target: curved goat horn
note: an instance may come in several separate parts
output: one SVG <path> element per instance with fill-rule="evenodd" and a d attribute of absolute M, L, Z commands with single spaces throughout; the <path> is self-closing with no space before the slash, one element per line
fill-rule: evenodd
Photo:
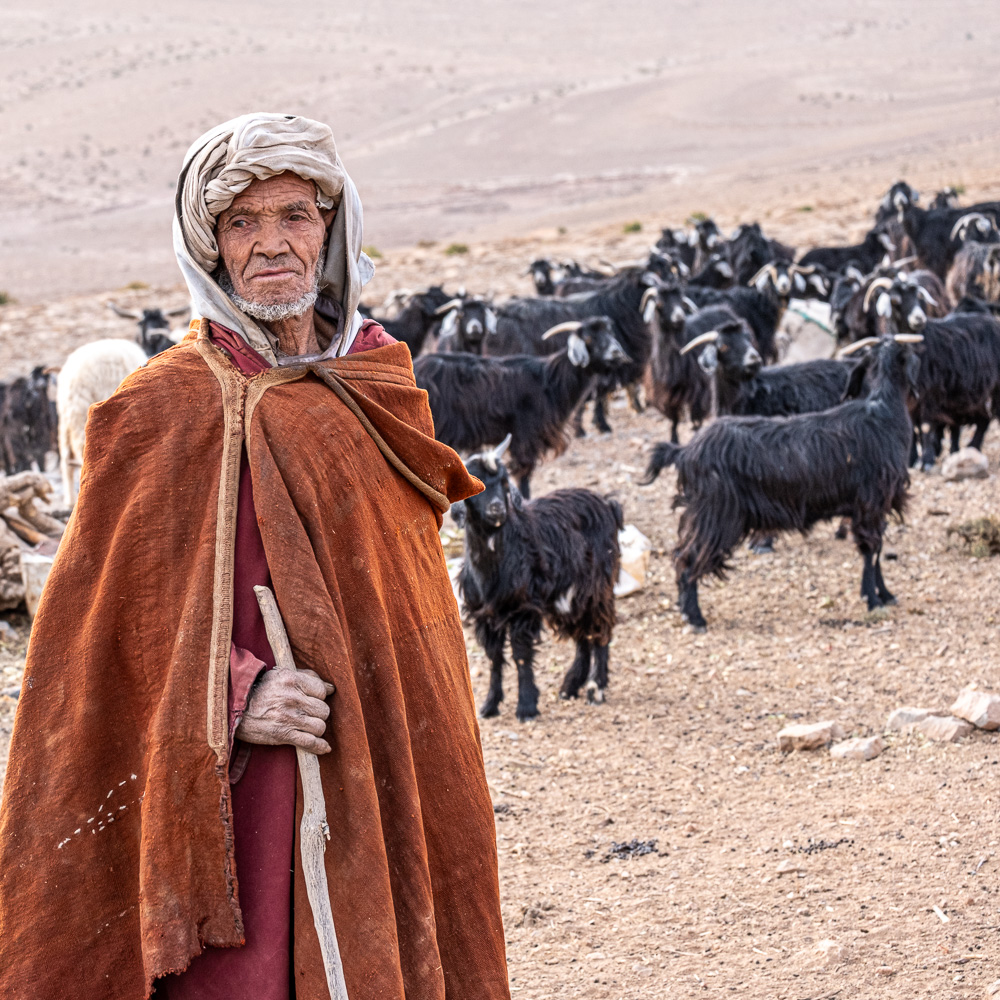
<path fill-rule="evenodd" d="M 874 280 L 866 291 L 863 302 L 863 312 L 867 313 L 873 294 L 878 290 L 882 288 L 891 288 L 894 280 L 887 277 L 881 277 Z"/>
<path fill-rule="evenodd" d="M 720 335 L 718 330 L 712 330 L 700 335 L 688 343 L 680 350 L 680 354 L 685 354 L 704 344 L 717 342 Z"/>
<path fill-rule="evenodd" d="M 561 333 L 575 331 L 581 328 L 583 324 L 581 321 L 566 321 L 550 328 L 541 337 L 542 340 L 547 340 Z"/>
<path fill-rule="evenodd" d="M 790 272 L 805 275 L 807 275 L 815 273 L 817 269 L 815 265 L 803 266 L 796 264 L 791 264 L 788 269 Z"/>
<path fill-rule="evenodd" d="M 924 336 L 917 334 L 894 334 L 893 337 L 896 342 L 908 344 L 922 343 L 924 340 Z"/>
<path fill-rule="evenodd" d="M 763 274 L 769 273 L 773 281 L 777 282 L 777 269 L 773 263 L 769 262 L 760 269 L 747 283 L 748 286 L 754 286 Z"/>
<path fill-rule="evenodd" d="M 138 321 L 142 318 L 142 314 L 134 311 L 124 310 L 115 303 L 109 300 L 106 304 L 115 314 L 122 318 Z"/>
<path fill-rule="evenodd" d="M 879 342 L 879 338 L 875 337 L 868 337 L 857 341 L 844 347 L 838 352 L 837 357 L 842 358 L 847 357 L 861 350 Z"/>
<path fill-rule="evenodd" d="M 434 315 L 437 316 L 442 316 L 456 308 L 460 308 L 463 304 L 463 299 L 459 298 L 450 300 L 436 309 Z"/>
<path fill-rule="evenodd" d="M 951 231 L 949 239 L 954 240 L 962 229 L 968 226 L 975 220 L 984 220 L 988 222 L 991 229 L 995 226 L 994 221 L 982 213 L 974 212 L 960 217 L 956 222 Z"/>
<path fill-rule="evenodd" d="M 646 289 L 640 302 L 639 310 L 640 314 L 644 314 L 649 301 L 651 298 L 655 298 L 658 290 L 656 287 L 651 287 Z"/>
<path fill-rule="evenodd" d="M 496 462 L 499 463 L 512 442 L 512 434 L 508 433 L 501 443 L 499 444 L 493 452 L 493 457 Z"/>

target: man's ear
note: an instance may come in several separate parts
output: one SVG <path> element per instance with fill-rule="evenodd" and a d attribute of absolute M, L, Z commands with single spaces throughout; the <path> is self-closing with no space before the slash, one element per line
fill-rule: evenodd
<path fill-rule="evenodd" d="M 336 214 L 336 208 L 330 208 L 328 209 L 319 209 L 322 218 L 326 229 L 329 230 L 330 227 Z"/>

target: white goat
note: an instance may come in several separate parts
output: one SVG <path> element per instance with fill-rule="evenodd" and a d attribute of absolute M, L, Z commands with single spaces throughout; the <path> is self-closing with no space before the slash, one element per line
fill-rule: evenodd
<path fill-rule="evenodd" d="M 72 507 L 75 501 L 75 469 L 82 467 L 84 451 L 86 423 L 90 406 L 111 396 L 125 377 L 148 361 L 147 353 L 134 341 L 122 339 L 102 339 L 83 345 L 69 355 L 58 376 L 57 395 L 59 457 L 66 507 Z"/>

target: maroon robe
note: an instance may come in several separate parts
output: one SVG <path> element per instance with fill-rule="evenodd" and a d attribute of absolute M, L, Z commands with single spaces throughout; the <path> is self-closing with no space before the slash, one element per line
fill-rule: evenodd
<path fill-rule="evenodd" d="M 235 548 L 232 643 L 229 696 L 231 756 L 230 767 L 236 870 L 246 944 L 236 949 L 206 948 L 183 973 L 158 981 L 155 995 L 169 1000 L 289 1000 L 293 994 L 290 975 L 292 882 L 297 772 L 295 747 L 287 746 L 248 745 L 234 739 L 235 730 L 246 707 L 252 687 L 261 670 L 273 668 L 274 660 L 253 587 L 272 584 L 254 507 L 250 467 L 244 445 L 241 461 Z M 212 322 L 211 338 L 244 374 L 253 375 L 270 367 L 267 361 L 236 334 Z M 353 354 L 396 342 L 376 322 L 369 320 L 362 325 L 348 354 Z"/>

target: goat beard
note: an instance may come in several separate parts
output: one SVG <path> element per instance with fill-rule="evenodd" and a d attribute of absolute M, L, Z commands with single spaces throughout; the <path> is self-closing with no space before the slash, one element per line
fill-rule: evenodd
<path fill-rule="evenodd" d="M 313 307 L 318 297 L 320 281 L 326 262 L 326 251 L 325 246 L 321 251 L 315 267 L 311 289 L 297 299 L 290 302 L 278 303 L 260 303 L 245 298 L 236 291 L 227 268 L 221 261 L 213 277 L 221 289 L 230 298 L 240 311 L 256 320 L 266 323 L 277 322 L 302 315 Z"/>

